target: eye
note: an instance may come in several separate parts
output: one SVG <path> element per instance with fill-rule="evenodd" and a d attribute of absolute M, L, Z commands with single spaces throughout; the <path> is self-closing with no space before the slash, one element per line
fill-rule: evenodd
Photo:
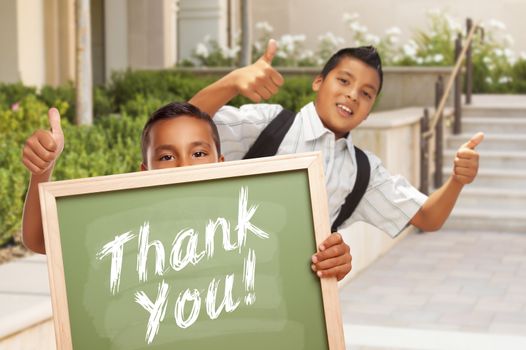
<path fill-rule="evenodd" d="M 205 157 L 209 154 L 207 152 L 201 151 L 196 151 L 198 152 L 194 152 L 192 156 L 195 158 L 198 158 Z"/>
<path fill-rule="evenodd" d="M 337 79 L 342 85 L 346 85 L 348 84 L 348 80 L 344 78 L 337 78 Z"/>
<path fill-rule="evenodd" d="M 371 99 L 372 97 L 372 95 L 366 91 L 363 91 L 363 94 L 366 98 Z"/>
<path fill-rule="evenodd" d="M 169 155 L 163 155 L 158 159 L 161 161 L 168 161 L 173 160 L 176 158 L 172 155 L 168 154 Z"/>

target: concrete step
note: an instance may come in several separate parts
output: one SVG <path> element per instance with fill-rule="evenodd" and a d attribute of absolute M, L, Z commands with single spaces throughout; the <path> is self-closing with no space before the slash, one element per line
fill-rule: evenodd
<path fill-rule="evenodd" d="M 501 210 L 504 208 L 514 211 L 524 210 L 524 215 L 526 218 L 526 189 L 506 189 L 490 187 L 472 187 L 468 185 L 463 190 L 455 206 L 456 208 L 473 209 L 486 209 Z"/>
<path fill-rule="evenodd" d="M 505 150 L 501 151 L 480 149 L 480 169 L 522 169 L 526 170 L 526 147 L 524 151 L 509 151 Z M 452 164 L 457 151 L 457 149 L 444 150 L 444 165 Z"/>
<path fill-rule="evenodd" d="M 508 118 L 473 117 L 462 119 L 462 133 L 475 133 L 481 131 L 489 134 L 492 133 L 513 133 L 526 134 L 526 118 Z"/>
<path fill-rule="evenodd" d="M 509 106 L 511 107 L 495 106 L 468 106 L 464 105 L 462 109 L 462 117 L 470 118 L 471 117 L 477 117 L 514 118 L 519 118 L 521 117 L 526 118 L 526 107 Z"/>
<path fill-rule="evenodd" d="M 480 168 L 476 178 L 472 184 L 468 185 L 470 187 L 487 187 L 513 190 L 520 189 L 526 189 L 526 170 L 522 169 L 484 169 Z M 445 180 L 452 172 L 452 166 L 447 166 L 443 168 L 443 174 Z M 526 218 L 526 209 L 524 215 Z"/>
<path fill-rule="evenodd" d="M 512 133 L 486 133 L 482 143 L 476 148 L 479 150 L 509 150 L 526 151 L 526 134 Z M 453 149 L 457 150 L 460 146 L 466 142 L 472 137 L 474 133 L 467 133 L 463 133 L 458 135 L 450 135 L 446 138 L 445 143 L 447 149 Z"/>
<path fill-rule="evenodd" d="M 504 209 L 499 211 L 491 209 L 468 209 L 456 207 L 444 225 L 443 229 L 460 230 L 496 231 L 503 232 L 515 232 L 526 233 L 526 216 L 524 210 L 515 210 L 513 211 Z"/>

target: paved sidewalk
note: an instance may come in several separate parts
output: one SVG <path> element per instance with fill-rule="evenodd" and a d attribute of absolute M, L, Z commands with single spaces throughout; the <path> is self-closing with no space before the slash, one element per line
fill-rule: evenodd
<path fill-rule="evenodd" d="M 348 343 L 352 344 L 352 349 L 526 349 L 526 233 L 471 232 L 443 231 L 437 233 L 411 234 L 349 283 L 340 289 L 341 305 Z"/>

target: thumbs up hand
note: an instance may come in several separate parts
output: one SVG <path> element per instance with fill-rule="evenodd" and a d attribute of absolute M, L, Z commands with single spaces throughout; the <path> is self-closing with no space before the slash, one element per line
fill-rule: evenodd
<path fill-rule="evenodd" d="M 27 139 L 22 152 L 22 162 L 33 175 L 40 175 L 49 170 L 53 167 L 55 161 L 61 153 L 64 147 L 64 135 L 61 127 L 59 111 L 55 108 L 50 108 L 48 112 L 48 118 L 51 130 L 38 130 L 35 132 Z"/>
<path fill-rule="evenodd" d="M 248 98 L 252 101 L 257 103 L 268 99 L 278 92 L 280 86 L 283 84 L 284 80 L 281 74 L 272 67 L 272 61 L 277 51 L 277 44 L 274 39 L 270 39 L 265 52 L 255 63 L 237 70 L 236 74 L 235 85 L 238 93 Z"/>
<path fill-rule="evenodd" d="M 463 185 L 471 183 L 475 178 L 477 174 L 479 166 L 479 154 L 475 149 L 482 141 L 484 137 L 484 133 L 480 132 L 476 134 L 467 142 L 460 147 L 457 152 L 454 160 L 453 175 L 453 179 Z"/>

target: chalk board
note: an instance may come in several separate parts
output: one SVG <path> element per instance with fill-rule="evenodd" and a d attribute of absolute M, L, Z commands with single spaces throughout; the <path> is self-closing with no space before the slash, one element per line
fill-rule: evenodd
<path fill-rule="evenodd" d="M 320 153 L 308 153 L 260 159 L 47 183 L 39 186 L 58 349 L 344 349 L 336 279 L 318 279 L 310 269 L 310 258 L 316 248 L 329 234 L 328 212 Z"/>

